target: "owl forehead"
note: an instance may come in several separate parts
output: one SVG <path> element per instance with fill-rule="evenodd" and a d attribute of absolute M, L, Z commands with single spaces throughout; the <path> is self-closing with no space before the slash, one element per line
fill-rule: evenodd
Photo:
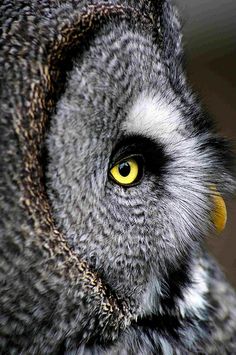
<path fill-rule="evenodd" d="M 76 126 L 79 139 L 89 138 L 91 147 L 91 135 L 95 144 L 100 143 L 96 150 L 107 152 L 107 145 L 114 147 L 123 135 L 139 135 L 149 137 L 167 145 L 181 139 L 187 135 L 186 120 L 180 109 L 180 100 L 170 87 L 165 65 L 162 61 L 157 47 L 150 36 L 145 36 L 128 30 L 121 27 L 109 33 L 101 33 L 82 57 L 76 64 L 70 80 L 64 107 L 74 114 L 75 122 L 73 130 Z"/>

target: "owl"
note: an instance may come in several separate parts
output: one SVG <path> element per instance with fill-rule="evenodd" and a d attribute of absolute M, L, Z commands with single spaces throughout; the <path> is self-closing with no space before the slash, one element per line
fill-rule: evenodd
<path fill-rule="evenodd" d="M 236 352 L 236 294 L 224 277 L 217 264 L 206 250 L 204 242 L 207 236 L 218 233 L 224 228 L 227 213 L 224 197 L 233 192 L 235 187 L 232 169 L 232 155 L 227 141 L 221 137 L 191 88 L 184 71 L 182 40 L 178 12 L 169 0 L 71 1 L 18 1 L 14 6 L 4 1 L 0 7 L 5 15 L 3 40 L 9 75 L 8 91 L 3 96 L 3 127 L 10 138 L 3 141 L 6 154 L 5 163 L 11 188 L 5 192 L 3 206 L 14 207 L 4 226 L 8 240 L 0 241 L 4 257 L 0 301 L 3 308 L 0 335 L 2 353 L 17 354 L 164 354 L 232 354 Z M 12 129 L 6 122 L 7 114 L 12 118 Z"/>

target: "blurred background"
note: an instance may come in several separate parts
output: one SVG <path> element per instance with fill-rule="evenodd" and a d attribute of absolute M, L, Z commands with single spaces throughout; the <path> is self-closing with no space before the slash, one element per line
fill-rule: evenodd
<path fill-rule="evenodd" d="M 222 134 L 233 141 L 235 155 L 236 153 L 236 0 L 175 0 L 182 18 L 185 48 L 186 54 L 188 75 L 193 87 L 197 90 L 201 97 L 202 101 L 210 114 L 215 119 Z M 217 238 L 210 237 L 208 241 L 209 247 L 211 251 L 219 261 L 230 282 L 236 287 L 236 199 L 233 201 L 227 203 L 228 211 L 228 222 L 225 231 Z"/>

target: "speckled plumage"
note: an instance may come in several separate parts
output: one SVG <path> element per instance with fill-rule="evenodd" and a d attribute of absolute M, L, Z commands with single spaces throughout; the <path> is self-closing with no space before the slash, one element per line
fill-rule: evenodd
<path fill-rule="evenodd" d="M 218 134 L 188 86 L 182 65 L 182 46 L 178 16 L 169 1 L 72 1 L 3 1 L 0 6 L 2 34 L 0 39 L 1 89 L 1 132 L 2 172 L 1 177 L 0 300 L 0 353 L 20 354 L 233 354 L 236 347 L 236 296 L 216 264 L 204 250 L 204 236 L 214 232 L 210 216 L 212 205 L 210 185 L 214 184 L 222 194 L 232 193 L 234 186 L 227 143 Z M 139 185 L 128 188 L 121 187 L 108 179 L 110 166 L 123 150 L 144 155 L 145 164 L 144 178 Z"/>

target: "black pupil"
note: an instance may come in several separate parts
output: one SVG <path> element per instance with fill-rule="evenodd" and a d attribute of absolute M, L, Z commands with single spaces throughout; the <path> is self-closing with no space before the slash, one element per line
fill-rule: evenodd
<path fill-rule="evenodd" d="M 119 166 L 119 172 L 121 176 L 126 177 L 130 174 L 130 166 L 128 162 L 122 162 L 124 163 L 120 163 Z"/>

